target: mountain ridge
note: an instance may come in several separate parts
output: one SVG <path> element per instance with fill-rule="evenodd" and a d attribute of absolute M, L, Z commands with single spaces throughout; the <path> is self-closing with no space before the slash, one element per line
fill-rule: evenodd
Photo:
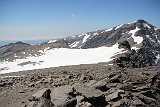
<path fill-rule="evenodd" d="M 77 35 L 76 36 L 50 40 L 37 45 L 29 46 L 22 48 L 15 47 L 15 49 L 20 49 L 17 51 L 7 51 L 8 47 L 13 46 L 17 43 L 14 44 L 14 43 L 0 47 L 0 58 L 1 62 L 0 71 L 2 72 L 13 71 L 24 70 L 28 70 L 44 68 L 62 66 L 70 65 L 87 64 L 103 62 L 107 62 L 112 60 L 115 59 L 121 55 L 119 54 L 124 54 L 131 51 L 133 49 L 140 53 L 135 54 L 142 55 L 146 52 L 147 55 L 144 56 L 144 58 L 149 58 L 147 63 L 152 63 L 149 65 L 157 65 L 159 61 L 160 51 L 160 29 L 158 29 L 144 20 L 136 20 L 138 21 L 132 23 L 120 25 L 117 26 L 109 29 L 95 31 L 93 32 L 89 32 L 85 34 Z M 131 49 L 125 48 L 125 45 L 128 45 Z M 128 63 L 132 62 L 133 58 L 128 62 Z M 18 42 L 18 43 L 19 44 L 23 44 L 22 42 Z M 123 44 L 123 46 L 122 47 L 119 45 Z M 4 49 L 2 48 L 6 48 L 6 52 Z M 57 61 L 52 61 L 53 59 Z M 136 56 L 139 57 L 140 59 L 140 56 Z M 127 44 L 125 42 L 126 40 Z"/>

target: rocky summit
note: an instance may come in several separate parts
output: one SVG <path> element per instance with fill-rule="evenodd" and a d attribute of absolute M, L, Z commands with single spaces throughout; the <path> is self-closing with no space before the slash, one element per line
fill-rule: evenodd
<path fill-rule="evenodd" d="M 132 23 L 124 24 L 108 29 L 106 29 L 85 33 L 87 34 L 76 35 L 72 37 L 68 37 L 59 39 L 53 39 L 37 45 L 29 45 L 29 44 L 20 42 L 14 43 L 0 47 L 0 107 L 160 107 L 160 29 L 157 28 L 144 20 L 138 20 Z"/>

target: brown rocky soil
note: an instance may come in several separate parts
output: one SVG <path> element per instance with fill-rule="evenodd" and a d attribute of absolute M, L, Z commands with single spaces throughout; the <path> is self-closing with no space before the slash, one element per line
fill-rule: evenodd
<path fill-rule="evenodd" d="M 81 65 L 60 67 L 43 69 L 13 73 L 0 75 L 0 107 L 160 107 L 160 68 L 156 66 L 141 68 L 119 68 L 115 66 L 104 63 L 98 63 L 100 64 Z M 14 75 L 16 77 L 10 77 Z"/>

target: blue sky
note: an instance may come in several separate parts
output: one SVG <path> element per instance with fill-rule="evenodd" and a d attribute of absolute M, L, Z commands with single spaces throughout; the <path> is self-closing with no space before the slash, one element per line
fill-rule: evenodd
<path fill-rule="evenodd" d="M 159 12 L 160 8 L 160 0 L 0 0 L 0 36 L 1 40 L 23 40 L 44 39 L 48 39 L 59 38 L 63 37 L 70 36 L 96 30 L 109 28 L 121 24 L 132 22 L 138 19 L 143 19 L 156 26 L 160 28 L 160 16 Z"/>

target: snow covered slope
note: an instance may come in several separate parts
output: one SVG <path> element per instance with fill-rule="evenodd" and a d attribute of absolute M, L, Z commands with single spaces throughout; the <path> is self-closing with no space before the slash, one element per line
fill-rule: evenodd
<path fill-rule="evenodd" d="M 48 49 L 48 48 L 39 51 L 42 55 L 37 56 L 27 57 L 23 59 L 17 59 L 12 62 L 5 61 L 0 63 L 0 74 L 5 73 L 20 71 L 26 70 L 30 70 L 44 68 L 55 67 L 69 65 L 88 64 L 103 62 L 111 61 L 113 56 L 124 52 L 123 49 L 119 49 L 118 46 L 118 44 L 117 44 L 110 47 L 103 47 L 88 49 L 76 49 L 60 48 Z"/>
<path fill-rule="evenodd" d="M 103 62 L 111 61 L 113 56 L 119 53 L 119 54 L 124 52 L 127 50 L 123 51 L 123 49 L 118 49 L 118 44 L 120 44 L 126 41 L 128 42 L 132 49 L 144 51 L 149 50 L 150 53 L 146 53 L 153 55 L 153 59 L 156 63 L 160 62 L 160 29 L 158 29 L 147 22 L 143 20 L 138 20 L 134 22 L 126 24 L 122 24 L 112 28 L 95 31 L 84 34 L 76 35 L 72 37 L 68 37 L 59 39 L 56 39 L 50 40 L 46 42 L 35 46 L 31 46 L 27 44 L 19 43 L 12 44 L 1 47 L 0 48 L 0 73 L 5 73 L 19 71 L 36 69 L 54 67 L 69 65 L 88 64 Z"/>

